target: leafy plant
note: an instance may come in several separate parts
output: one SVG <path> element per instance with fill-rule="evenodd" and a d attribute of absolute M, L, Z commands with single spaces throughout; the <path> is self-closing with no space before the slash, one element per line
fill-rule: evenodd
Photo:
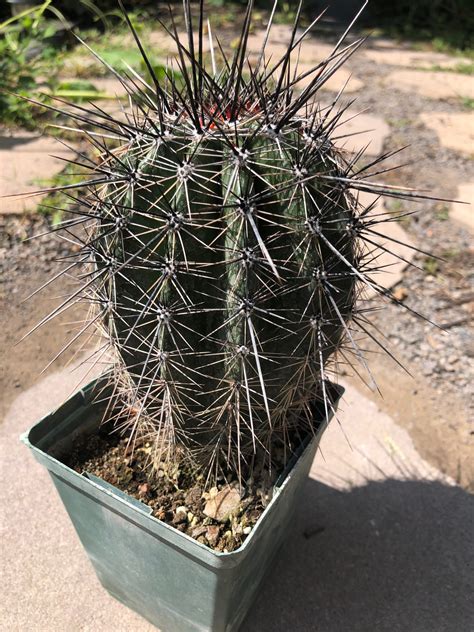
<path fill-rule="evenodd" d="M 75 92 L 71 87 L 66 93 L 65 88 L 61 86 L 58 78 L 66 46 L 66 41 L 57 41 L 58 25 L 67 30 L 69 26 L 63 14 L 52 0 L 45 0 L 44 2 L 27 9 L 0 23 L 0 118 L 2 123 L 15 125 L 33 129 L 38 126 L 38 120 L 44 119 L 45 110 L 26 102 L 23 97 L 29 96 L 34 92 L 40 93 L 40 103 L 48 102 L 49 94 L 63 95 L 76 100 L 83 100 L 92 96 L 99 98 L 100 94 L 90 88 L 85 95 L 83 88 Z M 79 4 L 84 11 L 91 11 L 94 16 L 106 23 L 106 17 L 91 0 L 79 0 Z M 48 21 L 47 16 L 55 18 L 55 22 Z"/>
<path fill-rule="evenodd" d="M 462 63 L 462 62 L 451 67 L 447 67 L 443 66 L 435 65 L 428 69 L 424 68 L 420 68 L 417 70 L 423 70 L 441 72 L 452 72 L 461 74 L 465 74 L 470 76 L 474 74 L 474 63 Z"/>
<path fill-rule="evenodd" d="M 298 30 L 299 10 L 285 56 L 270 65 L 265 58 L 265 43 L 256 55 L 246 50 L 253 5 L 248 5 L 239 41 L 231 56 L 213 46 L 218 40 L 207 30 L 211 53 L 207 64 L 203 53 L 205 26 L 200 12 L 195 31 L 189 1 L 184 2 L 187 42 L 180 41 L 175 27 L 165 28 L 176 42 L 178 78 L 168 66 L 158 77 L 130 21 L 148 76 L 140 78 L 135 71 L 113 72 L 126 89 L 134 109 L 115 120 L 109 114 L 93 108 L 71 105 L 78 132 L 90 141 L 97 161 L 85 155 L 73 164 L 85 174 L 82 181 L 54 188 L 71 196 L 72 219 L 63 224 L 69 241 L 72 230 L 81 227 L 75 265 L 68 261 L 65 274 L 76 268 L 82 286 L 62 304 L 60 312 L 82 299 L 94 309 L 82 332 L 99 327 L 107 346 L 100 345 L 98 360 L 108 348 L 115 360 L 110 377 L 114 393 L 108 412 L 133 441 L 147 441 L 152 446 L 151 467 L 188 460 L 200 471 L 244 479 L 255 467 L 271 469 L 277 456 L 288 460 L 299 443 L 313 431 L 313 404 L 322 401 L 327 412 L 333 406 L 326 382 L 335 369 L 334 358 L 346 363 L 356 360 L 369 371 L 358 342 L 358 330 L 375 339 L 365 308 L 356 304 L 365 289 L 400 304 L 394 295 L 376 281 L 380 266 L 374 249 L 383 221 L 396 221 L 396 212 L 388 218 L 361 204 L 360 192 L 411 200 L 415 194 L 374 180 L 388 154 L 361 166 L 361 155 L 352 157 L 339 150 L 331 139 L 346 114 L 338 96 L 329 107 L 318 104 L 318 90 L 362 44 L 362 38 L 346 43 L 347 30 L 330 55 L 309 73 L 297 70 L 298 49 L 317 19 L 302 34 Z M 74 187 L 87 192 L 74 197 Z M 385 237 L 383 249 L 387 250 L 391 237 Z M 303 77 L 307 86 L 298 90 Z"/>
<path fill-rule="evenodd" d="M 435 275 L 437 272 L 439 268 L 439 261 L 434 258 L 430 256 L 427 256 L 423 262 L 423 268 L 426 273 L 430 275 Z"/>
<path fill-rule="evenodd" d="M 94 84 L 89 81 L 77 79 L 79 80 L 65 81 L 60 81 L 55 91 L 53 96 L 72 99 L 77 102 L 84 101 L 95 100 L 103 98 L 111 98 L 107 93 L 102 93 L 96 88 Z"/>
<path fill-rule="evenodd" d="M 35 126 L 37 117 L 41 110 L 32 106 L 20 97 L 30 95 L 38 88 L 38 77 L 40 77 L 44 88 L 53 90 L 56 80 L 57 68 L 54 62 L 56 51 L 48 42 L 55 32 L 54 28 L 44 24 L 44 15 L 47 10 L 51 10 L 51 0 L 47 0 L 43 4 L 24 11 L 0 24 L 0 117 L 3 123 L 10 123 L 30 128 Z"/>
<path fill-rule="evenodd" d="M 435 218 L 440 221 L 447 221 L 449 218 L 449 208 L 448 206 L 444 204 L 439 204 L 441 205 L 438 205 L 435 211 Z"/>
<path fill-rule="evenodd" d="M 472 50 L 474 43 L 474 7 L 471 0 L 397 0 L 389 4 L 383 0 L 373 0 L 370 5 L 370 11 L 369 15 L 378 27 L 383 26 L 392 34 L 410 38 L 416 40 L 430 40 L 435 48 L 442 52 L 450 51 L 454 49 L 465 50 Z"/>
<path fill-rule="evenodd" d="M 461 103 L 463 106 L 464 107 L 471 110 L 474 110 L 474 99 L 467 97 L 461 97 Z"/>

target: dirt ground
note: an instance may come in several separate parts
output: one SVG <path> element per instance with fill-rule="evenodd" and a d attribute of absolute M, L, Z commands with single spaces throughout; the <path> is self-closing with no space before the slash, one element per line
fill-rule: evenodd
<path fill-rule="evenodd" d="M 64 265 L 55 260 L 69 253 L 57 240 L 51 237 L 30 241 L 21 241 L 26 237 L 48 230 L 48 223 L 39 216 L 14 217 L 8 216 L 0 219 L 1 250 L 0 267 L 0 347 L 1 351 L 0 374 L 0 417 L 4 416 L 14 398 L 41 378 L 69 362 L 80 349 L 82 342 L 71 345 L 43 374 L 42 372 L 56 355 L 70 340 L 77 328 L 77 324 L 83 317 L 83 311 L 77 307 L 59 315 L 20 342 L 21 338 L 62 302 L 60 298 L 72 290 L 73 282 L 64 277 L 60 281 L 50 285 L 27 301 L 25 299 L 53 277 Z"/>

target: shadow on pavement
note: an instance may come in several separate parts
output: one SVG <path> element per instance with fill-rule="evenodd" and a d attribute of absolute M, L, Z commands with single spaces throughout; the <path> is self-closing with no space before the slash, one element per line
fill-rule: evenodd
<path fill-rule="evenodd" d="M 403 481 L 389 480 L 371 483 L 344 493 L 312 480 L 307 483 L 293 530 L 242 629 L 248 632 L 372 632 L 468 632 L 474 624 L 474 600 L 470 600 L 474 578 L 474 497 L 460 488 L 429 481 Z"/>
<path fill-rule="evenodd" d="M 33 141 L 41 137 L 40 135 L 27 134 L 21 135 L 21 131 L 18 135 L 12 136 L 0 136 L 0 150 L 5 151 L 9 151 L 15 148 L 19 145 L 22 146 L 27 145 Z"/>

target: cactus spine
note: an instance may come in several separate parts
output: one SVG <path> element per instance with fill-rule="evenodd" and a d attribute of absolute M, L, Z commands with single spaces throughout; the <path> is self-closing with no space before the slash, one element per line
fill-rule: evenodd
<path fill-rule="evenodd" d="M 391 295 L 373 279 L 378 263 L 362 247 L 364 237 L 381 219 L 371 218 L 358 202 L 359 191 L 374 191 L 402 198 L 403 192 L 369 182 L 363 169 L 355 173 L 353 160 L 336 148 L 330 138 L 345 113 L 336 100 L 323 109 L 315 98 L 320 87 L 361 44 L 361 40 L 345 46 L 343 36 L 330 56 L 310 73 L 299 74 L 295 58 L 307 31 L 299 35 L 297 16 L 286 55 L 269 66 L 263 49 L 255 59 L 246 52 L 253 3 L 249 3 L 239 43 L 231 60 L 222 55 L 221 69 L 217 70 L 214 51 L 208 69 L 203 56 L 204 27 L 202 5 L 195 34 L 190 7 L 186 0 L 187 44 L 182 43 L 174 27 L 169 31 L 177 45 L 179 74 L 167 69 L 165 82 L 158 82 L 141 43 L 137 40 L 150 76 L 143 80 L 134 74 L 118 77 L 127 90 L 134 108 L 118 121 L 101 111 L 77 106 L 68 114 L 93 131 L 87 136 L 101 157 L 91 170 L 88 157 L 80 163 L 94 173 L 77 187 L 87 187 L 87 194 L 73 201 L 75 210 L 87 227 L 77 265 L 90 271 L 78 296 L 98 306 L 94 323 L 100 322 L 115 357 L 115 404 L 120 401 L 119 424 L 136 436 L 154 441 L 154 463 L 182 455 L 194 457 L 199 464 L 240 474 L 257 456 L 271 463 L 273 450 L 283 448 L 290 454 L 296 438 L 312 429 L 312 403 L 321 398 L 328 409 L 332 404 L 326 388 L 329 360 L 336 351 L 361 357 L 354 333 L 355 324 L 365 322 L 355 302 L 364 285 L 384 296 Z M 299 80 L 309 76 L 305 89 L 298 91 Z"/>

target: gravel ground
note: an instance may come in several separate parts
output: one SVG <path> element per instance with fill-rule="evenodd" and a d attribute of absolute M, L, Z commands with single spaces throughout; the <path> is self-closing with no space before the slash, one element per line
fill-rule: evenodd
<path fill-rule="evenodd" d="M 397 355 L 413 374 L 418 372 L 429 378 L 440 393 L 450 391 L 462 396 L 470 410 L 474 405 L 474 340 L 472 334 L 472 320 L 474 316 L 474 252 L 469 233 L 449 219 L 449 202 L 424 200 L 416 203 L 404 201 L 386 200 L 386 208 L 397 213 L 416 212 L 402 225 L 420 249 L 433 254 L 433 258 L 417 253 L 411 267 L 406 270 L 402 281 L 396 289 L 396 297 L 436 325 L 415 316 L 393 303 L 373 316 L 373 322 L 383 330 Z M 401 91 L 395 85 L 388 89 L 382 85 L 383 80 L 395 67 L 368 61 L 361 52 L 348 62 L 347 67 L 366 84 L 358 94 L 353 107 L 384 118 L 392 129 L 384 145 L 384 151 L 390 151 L 406 146 L 402 153 L 387 160 L 387 167 L 405 163 L 405 167 L 386 175 L 385 180 L 391 184 L 408 186 L 438 198 L 456 199 L 458 184 L 472 179 L 473 163 L 471 159 L 441 146 L 435 133 L 424 126 L 418 118 L 420 112 L 453 112 L 468 111 L 458 103 L 446 100 L 440 101 Z"/>

